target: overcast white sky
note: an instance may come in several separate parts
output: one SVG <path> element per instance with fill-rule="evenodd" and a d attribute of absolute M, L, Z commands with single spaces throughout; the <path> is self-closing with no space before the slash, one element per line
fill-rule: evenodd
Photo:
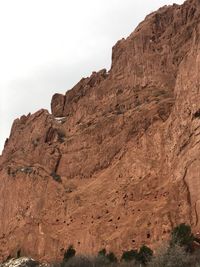
<path fill-rule="evenodd" d="M 0 76 L 0 153 L 5 140 L 9 135 L 10 130 L 13 120 L 23 114 L 33 113 L 41 108 L 50 108 L 51 96 L 56 92 L 61 92 L 63 93 L 69 89 L 83 77 L 90 75 L 92 71 L 98 70 L 104 68 L 110 69 L 111 57 L 111 48 L 118 40 L 129 35 L 141 20 L 149 13 L 166 4 L 171 4 L 175 2 L 179 4 L 183 3 L 183 0 L 72 0 L 0 0 Z"/>

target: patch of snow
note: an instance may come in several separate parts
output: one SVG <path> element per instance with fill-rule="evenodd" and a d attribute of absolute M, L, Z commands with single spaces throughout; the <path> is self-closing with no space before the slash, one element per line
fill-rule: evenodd
<path fill-rule="evenodd" d="M 36 261 L 35 261 L 31 258 L 25 257 L 21 257 L 17 259 L 13 258 L 4 263 L 0 264 L 1 267 L 20 267 L 24 266 L 23 267 L 29 266 L 32 264 L 30 263 L 35 263 L 36 265 Z"/>
<path fill-rule="evenodd" d="M 66 117 L 54 117 L 54 118 L 58 123 L 62 123 L 66 121 Z"/>

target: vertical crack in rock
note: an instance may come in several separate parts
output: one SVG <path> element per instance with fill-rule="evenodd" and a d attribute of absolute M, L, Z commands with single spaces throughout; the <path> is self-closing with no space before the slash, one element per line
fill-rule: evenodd
<path fill-rule="evenodd" d="M 195 210 L 196 220 L 196 224 L 197 226 L 199 222 L 199 218 L 197 208 L 197 202 L 195 202 L 194 208 Z"/>
<path fill-rule="evenodd" d="M 66 99 L 67 99 L 66 95 L 64 95 L 64 99 L 62 111 L 62 116 L 65 116 L 64 113 L 66 103 Z"/>
<path fill-rule="evenodd" d="M 197 226 L 199 220 L 198 219 L 198 213 L 196 205 L 197 205 L 197 198 L 196 200 L 195 195 L 192 195 L 190 187 L 194 185 L 190 183 L 190 179 L 188 182 L 187 179 L 188 171 L 189 169 L 192 165 L 197 159 L 193 159 L 195 160 L 190 161 L 185 168 L 185 171 L 183 177 L 184 184 L 185 184 L 188 191 L 188 202 L 190 206 L 190 214 L 192 221 L 195 221 L 195 226 Z M 195 214 L 195 219 L 193 218 L 193 214 Z M 195 184 L 195 181 L 192 182 Z M 195 189 L 198 190 L 198 188 Z"/>
<path fill-rule="evenodd" d="M 189 187 L 188 183 L 187 185 L 186 177 L 188 169 L 189 168 L 185 167 L 185 171 L 182 179 L 187 190 L 187 200 L 189 204 L 190 208 L 191 206 L 191 197 Z M 190 209 L 190 217 L 192 220 L 192 209 Z"/>
<path fill-rule="evenodd" d="M 62 156 L 61 152 L 59 148 L 57 148 L 58 154 L 59 154 L 55 167 L 54 172 L 57 173 L 57 171 L 59 167 L 59 166 Z"/>

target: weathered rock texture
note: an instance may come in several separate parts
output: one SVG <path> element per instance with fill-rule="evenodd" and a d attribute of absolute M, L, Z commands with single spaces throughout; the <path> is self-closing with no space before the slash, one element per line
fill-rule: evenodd
<path fill-rule="evenodd" d="M 182 5 L 166 6 L 149 15 L 127 39 L 122 39 L 113 47 L 111 71 L 102 70 L 83 79 L 71 90 L 64 95 L 55 94 L 52 99 L 52 115 L 45 110 L 41 110 L 32 115 L 24 116 L 14 121 L 9 139 L 6 143 L 0 162 L 0 254 L 3 259 L 19 250 L 22 254 L 42 260 L 53 260 L 62 258 L 64 250 L 69 244 L 73 244 L 79 253 L 95 253 L 102 247 L 120 254 L 123 249 L 136 248 L 144 243 L 155 248 L 163 239 L 167 239 L 172 227 L 181 222 L 190 223 L 195 231 L 200 231 L 200 77 L 200 0 L 188 0 Z"/>

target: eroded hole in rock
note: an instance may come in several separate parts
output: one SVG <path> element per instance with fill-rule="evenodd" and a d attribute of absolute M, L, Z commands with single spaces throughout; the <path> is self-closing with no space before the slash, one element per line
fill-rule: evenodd
<path fill-rule="evenodd" d="M 132 243 L 135 243 L 135 240 L 133 238 Z"/>
<path fill-rule="evenodd" d="M 200 120 L 200 109 L 196 111 L 193 115 L 193 117 L 194 119 L 199 118 Z"/>
<path fill-rule="evenodd" d="M 147 233 L 147 237 L 149 240 L 150 236 L 150 233 Z"/>
<path fill-rule="evenodd" d="M 37 138 L 33 140 L 32 143 L 34 147 L 37 147 L 39 143 L 40 139 L 38 138 Z"/>

